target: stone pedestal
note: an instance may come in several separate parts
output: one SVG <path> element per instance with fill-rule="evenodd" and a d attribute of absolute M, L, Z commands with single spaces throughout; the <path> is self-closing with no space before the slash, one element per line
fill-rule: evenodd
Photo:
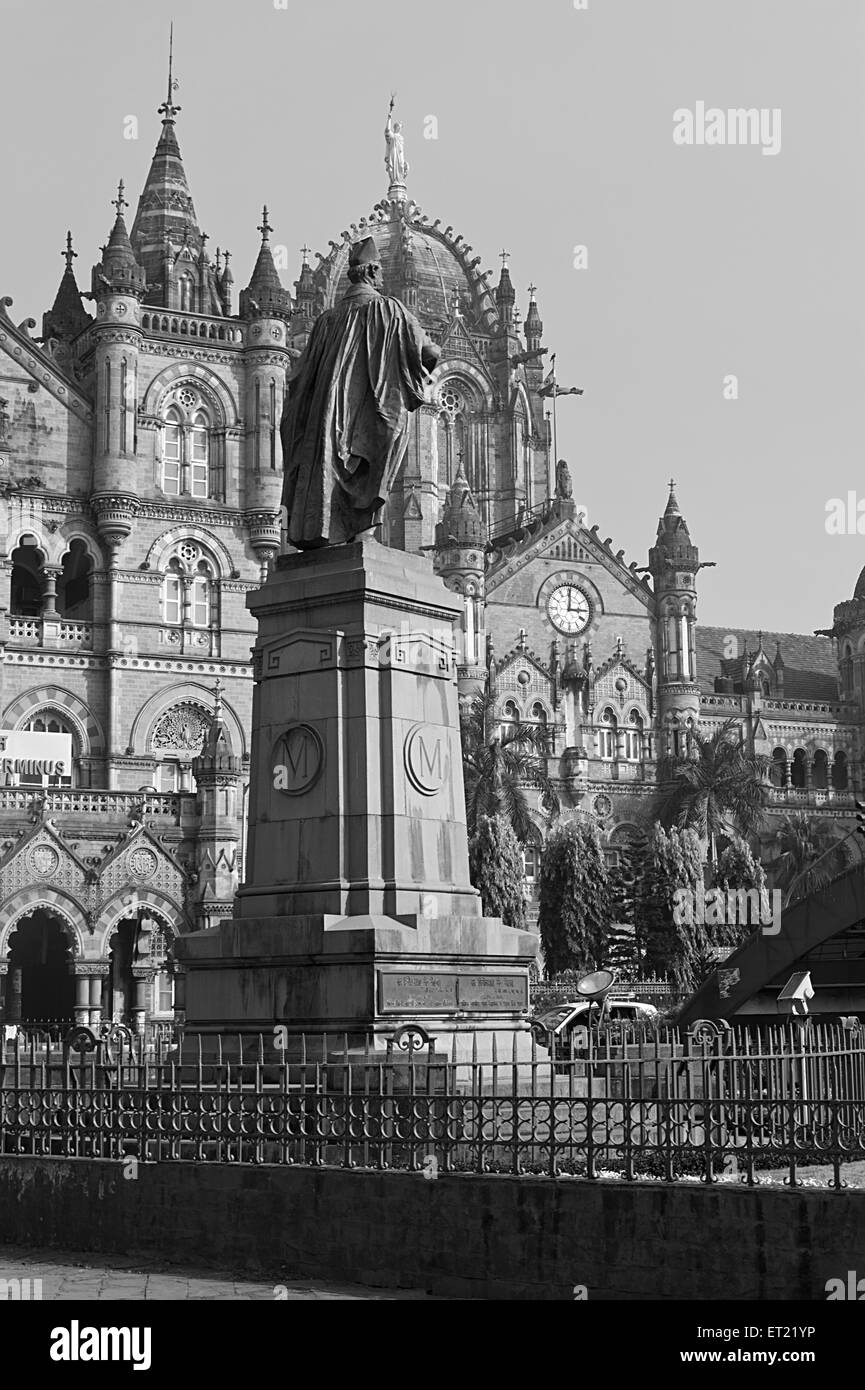
<path fill-rule="evenodd" d="M 186 1028 L 199 1031 L 273 1031 L 349 1034 L 351 1046 L 376 1046 L 406 1023 L 420 1023 L 446 1047 L 467 1056 L 474 1031 L 495 1030 L 509 1059 L 515 1033 L 522 1056 L 528 1044 L 528 967 L 536 952 L 536 937 L 485 917 L 469 876 L 453 633 L 462 606 L 424 559 L 366 541 L 281 558 L 266 584 L 247 600 L 258 619 L 246 873 L 233 920 L 180 939 L 175 951 L 186 972 Z"/>

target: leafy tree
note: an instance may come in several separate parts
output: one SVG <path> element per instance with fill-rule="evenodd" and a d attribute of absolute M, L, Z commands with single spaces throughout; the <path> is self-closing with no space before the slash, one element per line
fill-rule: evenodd
<path fill-rule="evenodd" d="M 559 813 L 558 797 L 546 771 L 544 760 L 547 752 L 546 731 L 539 725 L 503 721 L 497 710 L 495 696 L 487 690 L 476 694 L 461 708 L 461 733 L 468 830 L 470 837 L 474 835 L 481 817 L 505 816 L 520 843 L 540 843 L 541 834 L 532 818 L 526 788 L 540 789 L 552 819 Z"/>
<path fill-rule="evenodd" d="M 567 970 L 585 971 L 600 968 L 604 963 L 606 933 L 611 919 L 612 902 L 609 875 L 595 824 L 573 820 L 552 829 L 544 845 L 539 872 L 540 901 L 539 908 L 539 926 L 547 979 Z"/>
<path fill-rule="evenodd" d="M 620 862 L 609 870 L 612 902 L 612 923 L 608 941 L 607 964 L 616 967 L 622 975 L 634 979 L 640 972 L 642 957 L 637 902 L 639 884 L 648 841 L 644 831 L 640 831 L 616 843 Z"/>
<path fill-rule="evenodd" d="M 785 893 L 784 907 L 791 902 L 823 886 L 852 862 L 854 855 L 846 836 L 842 839 L 830 821 L 810 819 L 805 812 L 795 812 L 782 818 L 774 836 L 774 844 L 778 851 L 778 856 L 771 866 L 775 886 Z"/>
<path fill-rule="evenodd" d="M 513 928 L 526 930 L 526 908 L 523 857 L 519 843 L 508 821 L 502 815 L 493 817 L 481 816 L 469 844 L 471 881 L 480 891 L 485 915 L 500 918 Z"/>
<path fill-rule="evenodd" d="M 662 804 L 660 816 L 663 825 L 695 829 L 702 841 L 708 844 L 712 861 L 716 859 L 715 844 L 717 835 L 733 830 L 743 836 L 755 833 L 762 824 L 767 793 L 765 779 L 770 760 L 761 755 L 749 755 L 742 745 L 735 721 L 730 719 L 707 736 L 694 730 L 689 754 L 665 760 L 661 775 L 673 783 Z"/>
<path fill-rule="evenodd" d="M 748 843 L 740 837 L 734 836 L 721 852 L 717 861 L 715 873 L 715 886 L 723 890 L 755 890 L 762 895 L 766 890 L 766 875 L 762 866 L 755 858 Z M 755 923 L 728 921 L 723 925 L 706 928 L 715 944 L 735 946 L 745 939 L 755 928 Z"/>
<path fill-rule="evenodd" d="M 677 892 L 690 893 L 692 902 L 696 899 L 697 887 L 703 880 L 702 856 L 699 837 L 694 829 L 672 827 L 667 833 L 661 825 L 656 825 L 649 837 L 642 871 L 637 888 L 637 908 L 646 974 L 669 978 L 681 993 L 691 993 L 703 974 L 708 944 L 705 929 L 693 922 L 677 922 Z"/>
<path fill-rule="evenodd" d="M 716 885 L 725 889 L 756 889 L 761 892 L 766 887 L 766 875 L 761 863 L 756 860 L 747 841 L 738 836 L 734 836 L 721 852 L 717 861 L 715 873 Z"/>

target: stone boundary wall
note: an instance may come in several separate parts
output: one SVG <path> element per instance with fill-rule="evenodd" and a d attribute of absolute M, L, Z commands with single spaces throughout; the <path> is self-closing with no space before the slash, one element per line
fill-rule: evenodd
<path fill-rule="evenodd" d="M 182 1162 L 137 1165 L 137 1177 L 129 1161 L 0 1157 L 0 1242 L 111 1254 L 157 1253 L 168 1261 L 257 1273 L 274 1279 L 331 1279 L 384 1287 L 412 1287 L 450 1298 L 573 1300 L 575 1285 L 586 1285 L 589 1299 L 663 1299 L 824 1300 L 827 1278 L 865 1277 L 865 1191 L 706 1188 L 695 1183 L 643 1184 L 529 1177 L 444 1175 L 432 1180 L 412 1174 Z"/>

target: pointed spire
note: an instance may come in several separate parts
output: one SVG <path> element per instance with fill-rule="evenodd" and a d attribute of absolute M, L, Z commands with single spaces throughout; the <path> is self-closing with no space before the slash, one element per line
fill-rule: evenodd
<path fill-rule="evenodd" d="M 543 323 L 540 316 L 536 298 L 537 287 L 533 284 L 529 285 L 529 307 L 524 326 L 524 330 L 528 349 L 532 351 L 540 347 L 543 334 Z"/>
<path fill-rule="evenodd" d="M 495 296 L 499 311 L 499 317 L 502 328 L 508 328 L 513 322 L 513 310 L 516 299 L 516 294 L 510 277 L 508 264 L 510 256 L 509 252 L 503 249 L 500 253 L 502 268 L 500 279 L 496 288 Z"/>
<path fill-rule="evenodd" d="M 699 567 L 699 552 L 692 543 L 686 521 L 681 512 L 675 491 L 677 484 L 672 478 L 669 485 L 669 495 L 664 514 L 659 520 L 655 546 L 649 553 L 650 567 L 654 569 L 659 564 L 663 567 L 667 559 L 675 562 L 676 567 L 696 571 Z"/>
<path fill-rule="evenodd" d="M 66 248 L 61 254 L 65 260 L 66 264 L 52 309 L 43 315 L 42 338 L 46 341 L 52 338 L 67 342 L 71 340 L 92 321 L 83 306 L 72 264 L 77 255 L 73 248 L 71 231 L 67 231 Z"/>
<path fill-rule="evenodd" d="M 117 197 L 110 201 L 116 210 L 115 221 L 106 246 L 102 248 L 101 263 L 92 269 L 92 292 L 97 299 L 103 297 L 106 291 L 129 294 L 142 299 L 146 289 L 146 276 L 136 258 L 124 220 L 124 210 L 128 205 L 124 195 L 124 183 L 122 178 L 119 182 Z"/>
<path fill-rule="evenodd" d="M 300 275 L 298 280 L 294 282 L 295 290 L 295 316 L 298 321 L 298 327 L 302 329 L 311 329 L 314 313 L 315 296 L 314 275 L 308 259 L 311 249 L 305 244 L 300 249 L 302 260 Z"/>
<path fill-rule="evenodd" d="M 182 108 L 173 102 L 173 96 L 180 84 L 173 78 L 173 21 L 170 26 L 169 60 L 168 69 L 167 95 L 166 100 L 158 109 L 158 114 L 163 115 L 163 124 L 174 124 L 176 114 L 180 112 Z"/>
<path fill-rule="evenodd" d="M 193 761 L 193 768 L 197 778 L 203 773 L 219 771 L 238 771 L 242 765 L 241 760 L 233 755 L 231 742 L 225 723 L 223 707 L 223 698 L 224 685 L 218 677 L 214 687 L 214 707 L 210 725 L 204 740 L 200 756 Z"/>
<path fill-rule="evenodd" d="M 258 256 L 249 284 L 241 293 L 239 307 L 241 317 L 246 318 L 268 317 L 289 320 L 292 311 L 290 294 L 283 286 L 274 263 L 269 238 L 273 228 L 269 222 L 267 205 L 263 209 L 262 221 L 257 228 L 262 238 Z"/>
<path fill-rule="evenodd" d="M 151 302 L 168 307 L 180 307 L 171 302 L 171 275 L 173 257 L 166 270 L 166 235 L 175 246 L 188 245 L 192 258 L 197 258 L 201 248 L 201 235 L 175 132 L 175 119 L 181 108 L 173 99 L 179 84 L 173 76 L 173 25 L 170 36 L 167 98 L 158 109 L 162 122 L 162 129 L 139 202 L 131 232 L 132 246 L 152 285 L 161 287 Z"/>
<path fill-rule="evenodd" d="M 484 545 L 487 539 L 484 524 L 463 468 L 463 459 L 460 455 L 457 474 L 447 493 L 439 529 L 439 542 L 442 546 L 450 544 L 467 545 L 475 549 Z"/>

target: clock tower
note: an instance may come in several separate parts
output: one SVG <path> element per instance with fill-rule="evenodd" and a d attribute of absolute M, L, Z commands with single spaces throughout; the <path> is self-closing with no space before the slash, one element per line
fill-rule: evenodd
<path fill-rule="evenodd" d="M 696 577 L 701 567 L 698 549 L 692 544 L 687 524 L 681 513 L 675 492 L 675 483 L 671 481 L 669 497 L 664 515 L 659 522 L 656 543 L 649 553 L 649 563 L 656 599 L 655 619 L 656 633 L 655 650 L 658 654 L 658 711 L 661 733 L 658 751 L 661 756 L 674 756 L 687 752 L 691 731 L 697 726 L 700 712 L 700 695 L 696 666 Z"/>

